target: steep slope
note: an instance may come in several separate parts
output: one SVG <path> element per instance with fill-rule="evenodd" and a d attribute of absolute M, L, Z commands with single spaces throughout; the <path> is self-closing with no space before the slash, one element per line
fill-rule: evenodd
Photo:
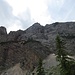
<path fill-rule="evenodd" d="M 15 64 L 20 63 L 20 65 L 21 69 L 25 69 L 29 70 L 30 68 L 30 70 L 34 69 L 37 65 L 39 58 L 42 58 L 43 59 L 47 57 L 50 53 L 49 49 L 41 44 L 40 42 L 36 41 L 16 41 L 18 42 L 14 41 L 9 42 L 11 41 L 7 42 L 4 42 L 0 43 L 0 69 L 2 73 L 2 70 L 8 69 L 14 66 Z"/>
<path fill-rule="evenodd" d="M 33 72 L 33 69 L 31 73 L 31 71 L 26 69 L 22 69 L 20 63 L 17 64 L 7 70 L 6 70 L 0 75 L 7 75 L 5 74 L 10 75 L 32 75 L 32 73 L 35 73 L 35 75 L 36 75 L 36 68 L 35 68 Z M 43 65 L 45 69 L 50 69 L 50 67 L 55 66 L 59 63 L 56 62 L 55 55 L 54 54 L 50 54 L 43 62 L 44 64 Z M 28 66 L 28 65 L 27 64 L 27 66 Z"/>
<path fill-rule="evenodd" d="M 4 71 L 1 75 L 27 75 L 24 73 L 27 73 L 20 68 L 20 64 L 16 64 L 15 66 L 10 68 L 10 69 Z"/>

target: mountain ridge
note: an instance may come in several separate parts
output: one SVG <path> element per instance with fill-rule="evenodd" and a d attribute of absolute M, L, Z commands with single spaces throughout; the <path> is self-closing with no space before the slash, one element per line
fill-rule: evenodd
<path fill-rule="evenodd" d="M 57 22 L 52 24 L 48 24 L 45 26 L 43 26 L 38 23 L 35 23 L 27 29 L 25 30 L 11 31 L 8 35 L 5 27 L 0 27 L 0 70 L 10 69 L 12 67 L 19 63 L 20 63 L 20 65 L 23 70 L 25 69 L 32 70 L 34 66 L 35 67 L 36 67 L 38 63 L 39 58 L 43 58 L 41 59 L 43 60 L 48 56 L 53 53 L 56 53 L 56 41 L 55 39 L 58 34 L 59 34 L 60 37 L 64 40 L 66 48 L 67 51 L 73 55 L 75 55 L 74 53 L 75 51 L 75 22 L 69 22 L 61 23 Z M 5 68 L 5 69 L 2 68 L 6 67 Z"/>

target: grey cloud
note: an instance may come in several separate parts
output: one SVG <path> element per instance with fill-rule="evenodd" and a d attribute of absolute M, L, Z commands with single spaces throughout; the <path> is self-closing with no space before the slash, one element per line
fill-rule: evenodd
<path fill-rule="evenodd" d="M 32 25 L 34 22 L 35 21 L 31 18 L 31 14 L 28 8 L 25 12 L 22 13 L 24 14 L 19 15 L 18 18 L 21 23 L 22 23 L 22 27 L 25 29 Z"/>
<path fill-rule="evenodd" d="M 9 23 L 13 21 L 15 17 L 13 16 L 12 11 L 12 7 L 9 6 L 8 3 L 3 0 L 0 0 L 0 25 L 7 25 L 7 27 Z"/>
<path fill-rule="evenodd" d="M 2 25 L 6 27 L 7 28 L 11 26 L 13 24 L 18 21 L 23 29 L 25 29 L 29 27 L 29 25 L 30 25 L 34 22 L 32 22 L 30 13 L 28 9 L 22 14 L 18 16 L 14 16 L 12 13 L 13 9 L 12 8 L 6 1 L 2 0 L 0 0 L 0 25 Z"/>

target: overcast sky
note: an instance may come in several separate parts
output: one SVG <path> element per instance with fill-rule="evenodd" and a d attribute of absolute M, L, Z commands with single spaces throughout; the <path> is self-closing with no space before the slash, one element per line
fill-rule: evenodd
<path fill-rule="evenodd" d="M 75 0 L 0 0 L 0 26 L 4 26 L 6 27 L 8 32 L 11 30 L 12 31 L 14 31 L 20 29 L 24 29 L 24 30 L 33 24 L 33 23 L 38 22 L 42 25 L 54 23 L 52 22 L 62 22 L 71 21 L 75 21 Z"/>

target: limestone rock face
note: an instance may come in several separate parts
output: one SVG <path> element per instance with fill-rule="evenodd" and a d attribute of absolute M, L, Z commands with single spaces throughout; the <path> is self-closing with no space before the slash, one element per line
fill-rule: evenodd
<path fill-rule="evenodd" d="M 71 22 L 59 23 L 58 22 L 51 24 L 47 24 L 46 26 L 42 26 L 38 23 L 33 24 L 32 26 L 25 30 L 24 31 L 20 30 L 16 31 L 12 31 L 8 34 L 7 35 L 6 28 L 4 27 L 0 27 L 0 73 L 6 69 L 8 69 L 14 66 L 19 63 L 20 64 L 20 68 L 24 70 L 26 69 L 28 70 L 30 70 L 28 69 L 33 70 L 33 67 L 36 67 L 38 62 L 39 57 L 40 58 L 45 59 L 48 55 L 52 53 L 56 53 L 56 43 L 55 39 L 58 34 L 59 34 L 62 39 L 64 40 L 66 48 L 67 51 L 72 54 L 75 55 L 75 22 Z"/>
<path fill-rule="evenodd" d="M 55 39 L 58 34 L 59 34 L 62 39 L 63 39 L 66 44 L 65 45 L 67 49 L 68 52 L 74 54 L 75 50 L 74 51 L 75 46 L 74 48 L 75 41 L 74 43 L 75 39 L 75 22 L 71 22 L 61 23 L 56 22 L 58 23 L 49 24 L 51 25 L 46 25 L 45 28 L 44 32 L 46 33 L 43 33 L 47 36 L 49 43 L 48 42 L 45 44 L 49 44 L 48 45 L 51 49 L 52 50 L 56 51 L 55 50 Z"/>
<path fill-rule="evenodd" d="M 33 39 L 37 41 L 39 41 L 45 46 L 49 48 L 51 52 L 52 51 L 54 53 L 56 49 L 55 48 L 55 39 L 58 34 L 62 37 L 60 38 L 63 38 L 66 44 L 66 45 L 68 52 L 72 53 L 73 55 L 75 50 L 73 49 L 75 48 L 73 43 L 75 43 L 74 40 L 75 42 L 75 22 L 67 22 L 61 23 L 57 22 L 52 24 L 47 24 L 46 26 L 42 26 L 38 23 L 33 24 L 33 25 L 26 30 L 25 30 L 24 34 L 22 34 L 19 38 L 20 40 L 24 40 Z"/>
<path fill-rule="evenodd" d="M 24 31 L 26 32 L 19 37 L 21 40 L 25 40 L 32 39 L 42 42 L 42 39 L 44 42 L 47 38 L 44 34 L 44 26 L 42 26 L 38 23 L 34 23 L 33 25 L 26 30 Z"/>
<path fill-rule="evenodd" d="M 42 58 L 43 59 L 47 57 L 50 53 L 49 49 L 41 44 L 40 42 L 34 41 L 17 41 L 19 42 L 11 41 L 12 42 L 8 41 L 9 42 L 2 42 L 0 45 L 0 70 L 3 69 L 2 71 L 5 69 L 3 68 L 8 69 L 14 66 L 15 64 L 20 63 L 20 65 L 21 69 L 26 70 L 24 69 L 30 70 L 28 69 L 32 70 L 35 68 L 33 67 L 36 67 L 38 63 L 39 58 Z"/>
<path fill-rule="evenodd" d="M 7 33 L 6 28 L 2 26 L 0 28 L 0 35 L 6 35 Z"/>
<path fill-rule="evenodd" d="M 26 75 L 27 71 L 23 71 L 20 67 L 20 64 L 19 63 L 9 69 L 4 71 L 1 75 Z"/>
<path fill-rule="evenodd" d="M 17 30 L 19 31 L 10 31 L 10 33 L 8 35 L 8 40 L 6 41 L 16 41 L 14 40 L 18 41 L 19 36 L 21 36 L 24 32 L 21 30 Z"/>
<path fill-rule="evenodd" d="M 0 29 L 0 42 L 4 42 L 7 41 L 7 31 L 5 27 L 1 26 Z"/>
<path fill-rule="evenodd" d="M 44 27 L 39 24 L 40 23 L 36 23 L 34 24 L 26 30 L 25 29 L 25 33 L 26 34 L 22 35 L 23 40 L 25 39 L 23 37 L 36 39 L 41 39 L 45 38 L 44 33 Z"/>
<path fill-rule="evenodd" d="M 34 23 L 33 25 L 26 30 L 26 33 L 33 33 L 34 34 L 39 33 L 43 33 L 44 31 L 44 27 L 42 26 L 38 23 Z"/>

